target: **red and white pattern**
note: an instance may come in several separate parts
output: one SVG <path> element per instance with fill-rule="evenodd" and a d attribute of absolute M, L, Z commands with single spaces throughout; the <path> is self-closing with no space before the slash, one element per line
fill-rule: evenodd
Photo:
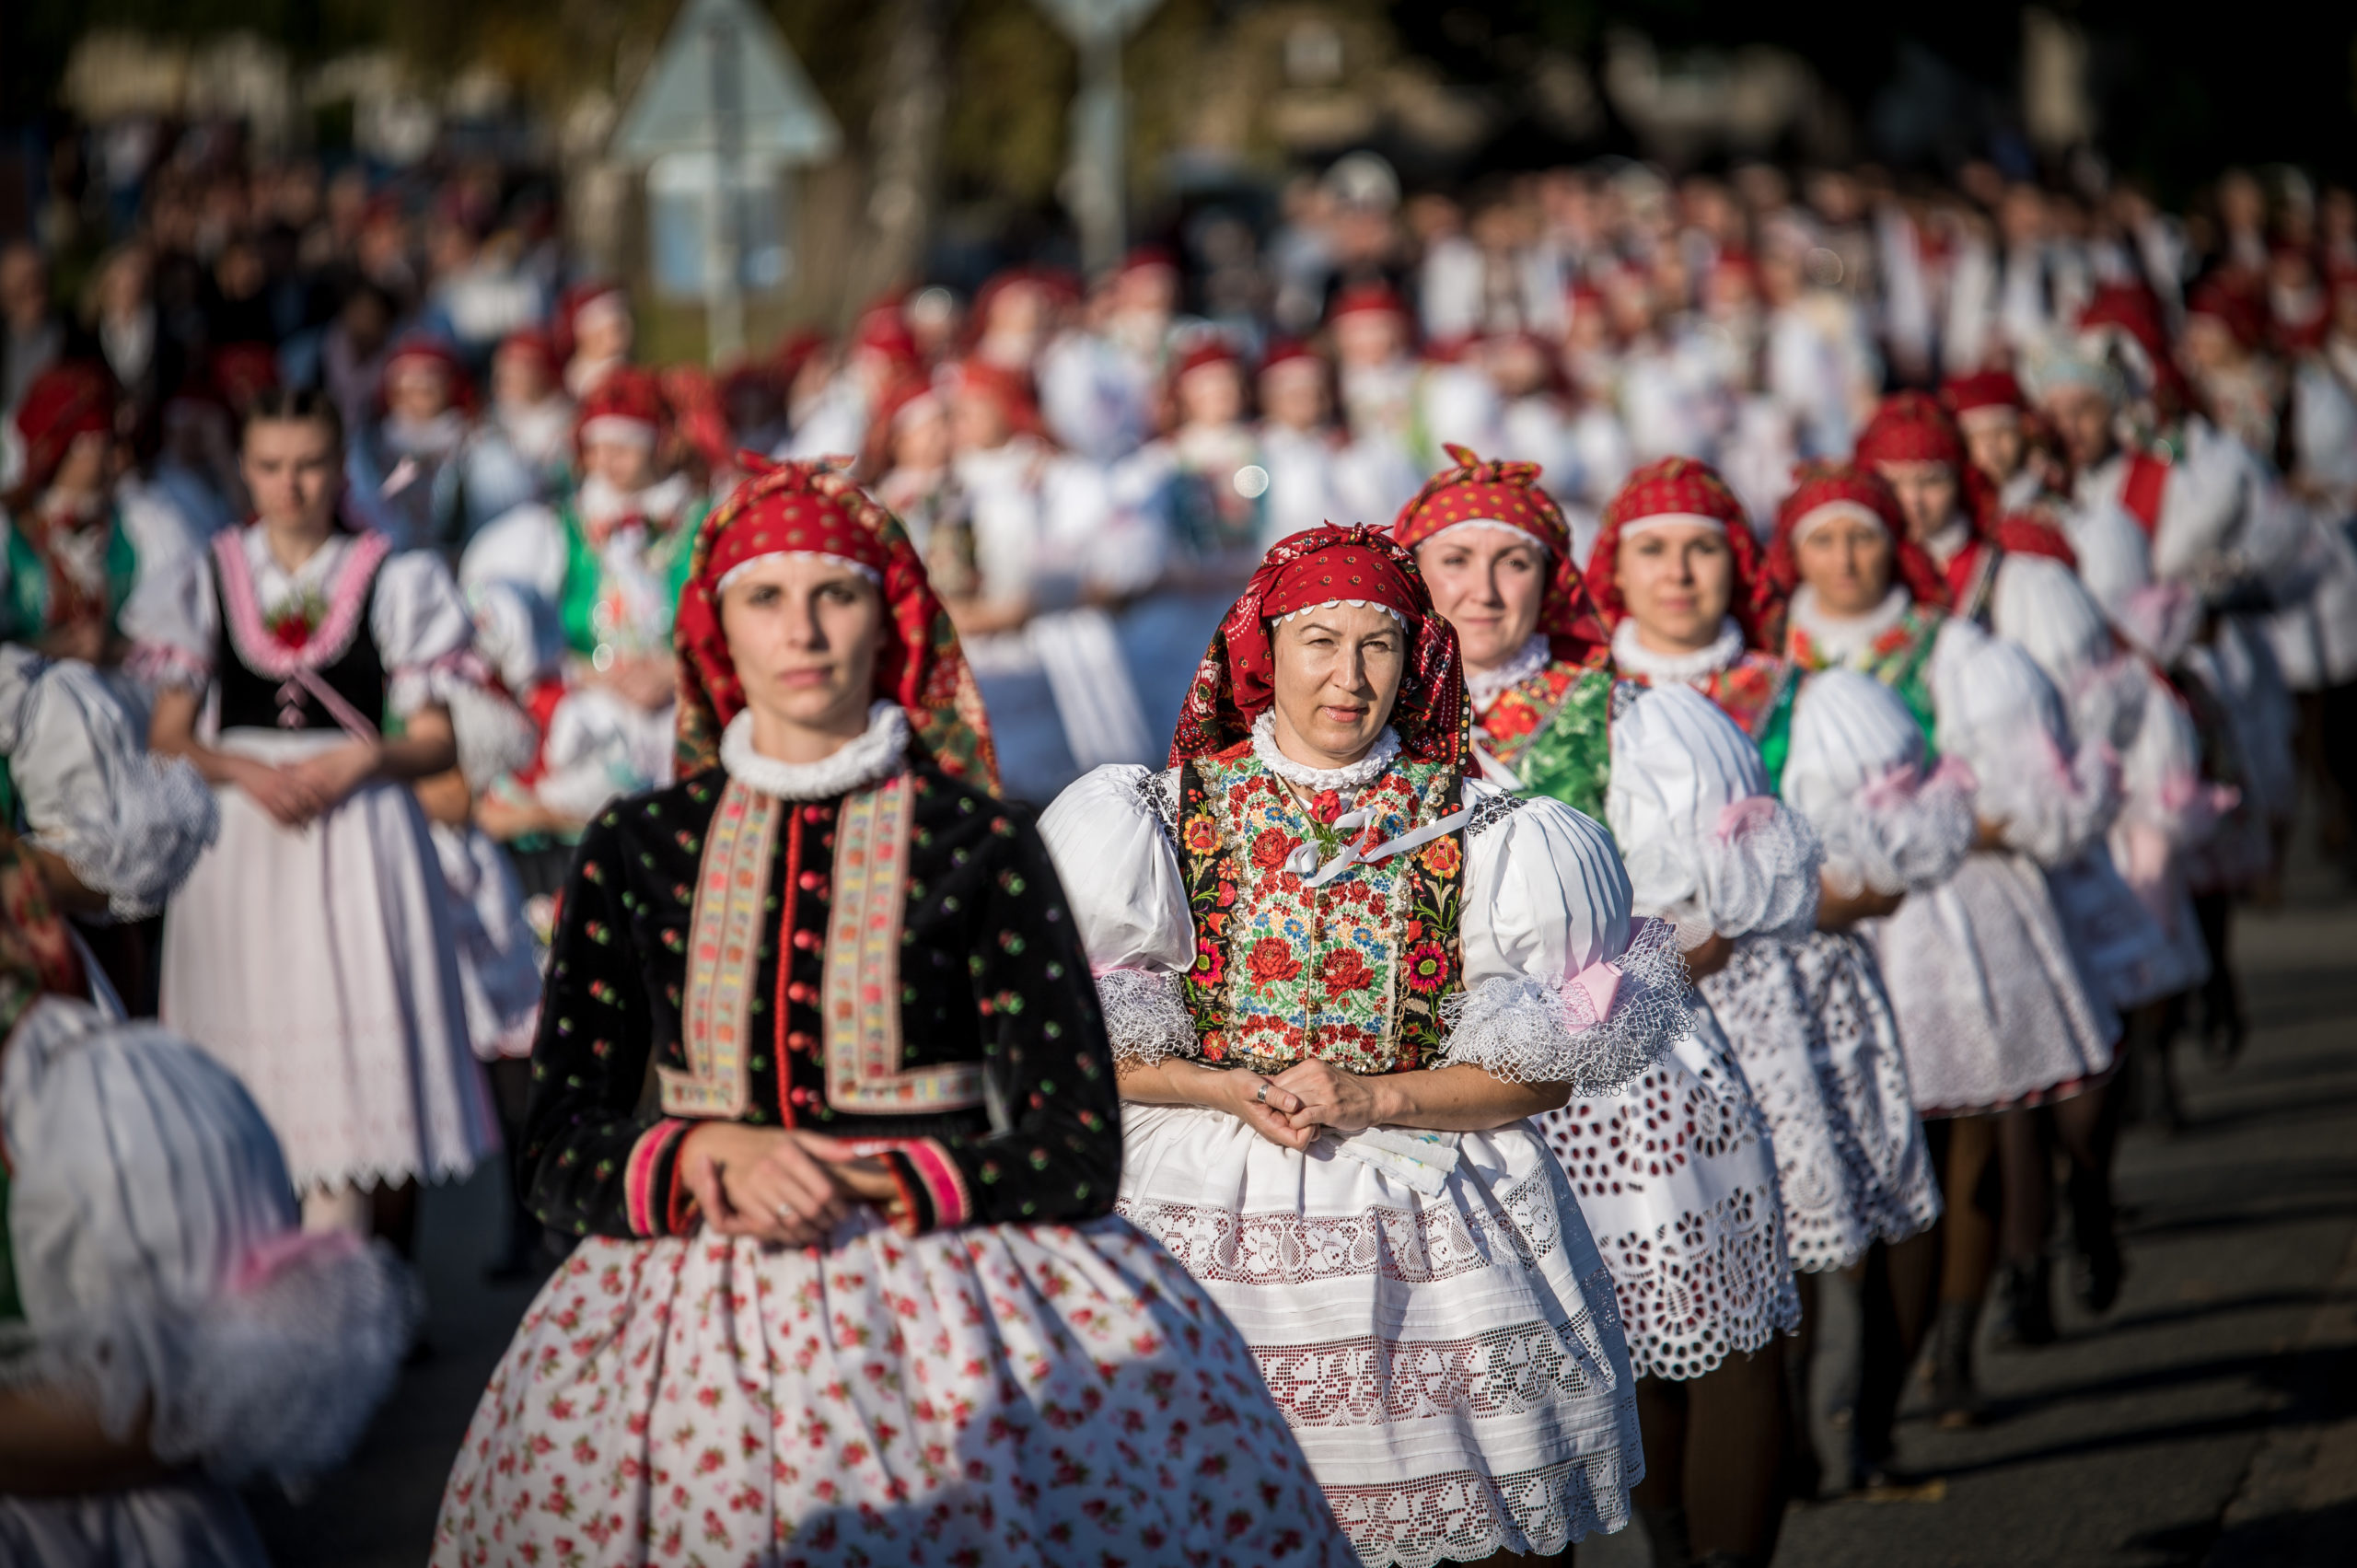
<path fill-rule="evenodd" d="M 535 1302 L 480 1405 L 446 1492 L 433 1561 L 438 1568 L 668 1563 L 1003 1567 L 1109 1562 L 1344 1567 L 1354 1561 L 1292 1435 L 1275 1418 L 1242 1339 L 1169 1256 L 1122 1221 L 939 1231 L 907 1241 L 865 1214 L 839 1230 L 830 1249 L 779 1249 L 727 1237 L 586 1241 Z"/>

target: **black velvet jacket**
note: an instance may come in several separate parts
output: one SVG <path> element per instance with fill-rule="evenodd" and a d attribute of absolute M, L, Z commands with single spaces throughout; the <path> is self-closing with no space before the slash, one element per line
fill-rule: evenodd
<path fill-rule="evenodd" d="M 848 797 L 782 804 L 758 923 L 742 1059 L 749 1091 L 737 1121 L 880 1142 L 900 1188 L 904 1225 L 1080 1221 L 1110 1212 L 1121 1164 L 1116 1085 L 1090 970 L 1047 852 L 1027 815 L 921 762 L 914 764 L 899 962 L 900 1065 L 910 1070 L 946 1067 L 962 1088 L 935 1110 L 849 1109 L 830 1098 L 822 994 L 838 830 Z M 678 1152 L 693 1121 L 664 1114 L 656 1065 L 684 1076 L 691 1066 L 682 1037 L 696 891 L 727 776 L 716 769 L 612 806 L 585 834 L 569 874 L 544 990 L 519 1179 L 541 1222 L 572 1234 L 626 1237 L 693 1233 L 701 1221 L 678 1174 Z M 957 1076 L 955 1063 L 979 1063 L 980 1073 Z"/>

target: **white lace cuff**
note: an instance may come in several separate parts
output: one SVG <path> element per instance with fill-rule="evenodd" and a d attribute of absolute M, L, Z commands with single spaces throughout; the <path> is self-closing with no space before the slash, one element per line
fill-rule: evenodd
<path fill-rule="evenodd" d="M 2003 825 L 2005 843 L 2049 867 L 2073 860 L 2106 833 L 2121 808 L 2120 776 L 2117 755 L 2108 744 L 2099 741 L 2080 745 L 2070 757 L 2042 727 L 2022 735 L 1997 768 L 1981 770 L 1977 811 L 1981 819 Z"/>
<path fill-rule="evenodd" d="M 1733 802 L 1722 811 L 1715 831 L 1699 839 L 1698 878 L 1714 933 L 1730 938 L 1759 934 L 1796 940 L 1814 928 L 1825 850 L 1810 823 L 1784 804 L 1764 795 Z"/>
<path fill-rule="evenodd" d="M 109 794 L 78 796 L 67 804 L 68 820 L 32 835 L 41 847 L 62 857 L 82 885 L 108 897 L 110 912 L 119 920 L 137 920 L 158 912 L 218 833 L 219 807 L 213 792 L 185 760 L 139 752 L 120 757 Z"/>
<path fill-rule="evenodd" d="M 1200 1041 L 1192 1015 L 1184 1003 L 1180 977 L 1170 972 L 1132 968 L 1110 968 L 1097 974 L 1096 982 L 1106 1029 L 1116 1062 L 1144 1066 L 1171 1057 L 1193 1057 L 1200 1053 Z"/>
<path fill-rule="evenodd" d="M 1653 919 L 1640 923 L 1628 947 L 1608 967 L 1617 972 L 1617 986 L 1600 1010 L 1590 971 L 1551 980 L 1525 976 L 1500 977 L 1443 1000 L 1442 1016 L 1449 1029 L 1441 1065 L 1475 1065 L 1510 1083 L 1568 1083 L 1575 1099 L 1615 1094 L 1659 1061 L 1688 1026 L 1690 983 L 1671 924 Z"/>
<path fill-rule="evenodd" d="M 1976 840 L 1975 778 L 1968 765 L 1954 758 L 1945 760 L 1927 779 L 1910 764 L 1897 768 L 1810 818 L 1825 850 L 1824 874 L 1836 891 L 1852 898 L 1866 889 L 1887 896 L 1937 887 L 1951 877 Z"/>

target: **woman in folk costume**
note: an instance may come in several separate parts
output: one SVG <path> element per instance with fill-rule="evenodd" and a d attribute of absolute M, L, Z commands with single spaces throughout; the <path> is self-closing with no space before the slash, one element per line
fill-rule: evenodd
<path fill-rule="evenodd" d="M 448 706 L 457 686 L 476 679 L 470 619 L 440 559 L 426 552 L 394 554 L 382 534 L 347 531 L 338 521 L 342 430 L 331 402 L 311 393 L 269 393 L 254 404 L 242 439 L 242 467 L 260 515 L 133 603 L 138 657 L 160 683 L 148 734 L 156 751 L 186 757 L 215 787 L 222 831 L 168 907 L 161 967 L 161 1016 L 237 1072 L 276 1128 L 309 1223 L 366 1230 L 372 1205 L 385 1229 L 402 1238 L 413 1215 L 413 1181 L 465 1176 L 497 1141 L 468 1032 L 441 871 L 410 783 L 447 771 L 457 759 Z"/>
<path fill-rule="evenodd" d="M 269 1558 L 235 1488 L 265 1480 L 293 1484 L 334 1466 L 349 1452 L 396 1376 L 407 1342 L 411 1299 L 397 1261 L 345 1234 L 303 1236 L 280 1147 L 251 1098 L 211 1055 L 154 1022 L 125 1022 L 58 912 L 58 900 L 101 891 L 0 828 L 0 1561 L 54 1568 L 265 1568 Z M 58 693 L 42 700 L 36 743 L 57 743 L 73 725 Z M 185 855 L 158 865 L 162 889 L 186 874 Z"/>
<path fill-rule="evenodd" d="M 1109 765 L 1072 785 L 1042 819 L 1104 1000 L 1126 1105 L 1120 1212 L 1173 1251 L 1240 1328 L 1364 1564 L 1520 1560 L 1623 1525 L 1642 1463 L 1631 1368 L 1607 1271 L 1554 1159 L 1525 1120 L 1579 1094 L 1614 1093 L 1661 1057 L 1685 1028 L 1686 976 L 1666 928 L 1632 919 L 1626 877 L 1601 828 L 1552 800 L 1524 801 L 1472 779 L 1456 633 L 1433 609 L 1410 552 L 1376 530 L 1326 526 L 1273 547 L 1207 652 L 1165 771 Z"/>
<path fill-rule="evenodd" d="M 2045 868 L 2070 863 L 2107 830 L 2119 807 L 2117 765 L 2107 745 L 2075 740 L 2061 700 L 2027 654 L 1942 609 L 1945 587 L 1929 558 L 1911 542 L 1898 498 L 1876 474 L 1848 466 L 1810 465 L 1781 511 L 1771 552 L 1771 572 L 1793 591 L 1786 654 L 1803 670 L 1851 668 L 1880 679 L 1902 701 L 1940 757 L 1958 759 L 1976 775 L 1976 849 L 1939 888 L 1910 897 L 1873 931 L 1887 986 L 1899 1021 L 1916 1106 L 1925 1120 L 1941 1121 L 1947 1210 L 1937 1360 L 1941 1405 L 1960 1418 L 1969 1415 L 1971 1335 L 1997 1244 L 2005 1260 L 2007 1292 L 2025 1338 L 2036 1338 L 2047 1299 L 2045 1148 L 2022 1109 L 2080 1094 L 2111 1069 L 2116 1020 L 2087 992 L 2047 883 Z M 1973 1201 L 1989 1157 L 2001 1150 L 2004 1204 L 2001 1239 Z"/>
<path fill-rule="evenodd" d="M 1823 1290 L 1852 1295 L 1866 1283 L 1868 1253 L 1878 1244 L 1894 1249 L 1928 1231 L 1941 1212 L 1935 1178 L 1911 1099 L 1897 1023 L 1872 949 L 1857 930 L 1861 919 L 1889 912 L 1907 884 L 1868 889 L 1848 870 L 1838 844 L 1816 884 L 1814 917 L 1794 931 L 1757 931 L 1734 943 L 1724 968 L 1699 981 L 1771 1123 L 1793 1264 L 1801 1275 L 1805 1329 L 1794 1384 L 1806 1389 L 1805 1367 L 1852 1365 L 1856 1344 L 1823 1341 L 1817 1301 Z M 1759 743 L 1771 783 L 1788 765 L 1800 681 L 1774 652 L 1782 603 L 1738 498 L 1707 466 L 1670 458 L 1640 471 L 1608 504 L 1586 578 L 1612 636 L 1612 666 L 1619 678 L 1650 686 L 1688 686 L 1711 698 Z M 1934 880 L 1949 873 L 1969 837 L 1968 798 L 1953 782 L 1924 797 L 1916 780 L 1877 774 L 1878 805 L 1912 821 L 1927 811 L 1956 826 L 1953 851 L 1935 861 Z M 1829 1454 L 1826 1467 L 1837 1487 L 1848 1456 Z M 1928 1262 L 1928 1242 L 1917 1242 L 1900 1264 Z M 1886 1268 L 1871 1283 L 1875 1311 L 1882 1311 Z"/>
<path fill-rule="evenodd" d="M 2062 699 L 2072 727 L 2084 744 L 2126 751 L 2133 740 L 2148 677 L 2134 662 L 2117 656 L 2103 614 L 2078 575 L 2076 552 L 2045 509 L 2003 512 L 1985 476 L 1969 460 L 1964 435 L 1944 408 L 1922 393 L 1904 392 L 1887 399 L 1858 441 L 1858 461 L 1880 473 L 1898 495 L 1911 540 L 1941 564 L 1950 593 L 1950 611 L 2030 652 Z M 2207 959 L 2177 944 L 2121 877 L 2105 838 L 2097 836 L 2069 859 L 2046 865 L 2050 894 L 2099 1016 L 2108 1016 L 2116 1049 L 2132 1015 L 2185 991 L 2206 974 Z M 2092 1310 L 2108 1310 L 2120 1286 L 2120 1260 L 2113 1236 L 2108 1175 L 2118 1116 L 2107 1084 L 2098 1084 L 2038 1119 L 2054 1124 L 2073 1156 L 2074 1233 L 2084 1269 L 2081 1283 Z M 2034 1304 L 2025 1325 L 2031 1340 L 2048 1337 L 2043 1304 Z M 2177 816 L 2148 794 L 2145 807 Z M 2206 812 L 2206 795 L 2186 802 Z"/>
<path fill-rule="evenodd" d="M 1633 1497 L 1664 1556 L 1759 1563 L 1771 1555 L 1781 1512 L 1782 1360 L 1776 1335 L 1799 1318 L 1769 1125 L 1712 1008 L 1690 995 L 1691 1026 L 1664 1059 L 1619 1093 L 1580 1100 L 1538 1120 L 1609 1265 L 1629 1337 L 1646 1451 L 1646 1478 Z M 1816 909 L 1814 835 L 1773 801 L 1754 746 L 1708 698 L 1673 683 L 1655 692 L 1620 681 L 1604 724 L 1552 749 L 1565 776 L 1599 783 L 1605 815 L 1630 871 L 1635 911 L 1670 917 L 1696 970 L 1723 965 L 1735 943 L 1806 931 Z M 1539 643 L 1549 609 L 1588 603 L 1568 555 L 1568 531 L 1534 464 L 1482 462 L 1460 451 L 1458 466 L 1432 479 L 1394 527 L 1427 564 L 1443 610 L 1465 615 L 1459 636 L 1487 663 L 1502 651 Z"/>
<path fill-rule="evenodd" d="M 1110 1053 L 1066 896 L 1033 828 L 1000 800 L 983 712 L 952 627 L 900 526 L 842 474 L 788 462 L 747 479 L 702 527 L 681 612 L 680 783 L 615 804 L 586 832 L 564 892 L 536 1049 L 537 1090 L 520 1165 L 543 1223 L 585 1239 L 531 1308 L 478 1409 L 444 1497 L 436 1564 L 668 1562 L 682 1550 L 784 1563 L 1347 1562 L 1347 1549 L 1235 1330 L 1173 1260 L 1110 1212 L 1121 1147 Z"/>

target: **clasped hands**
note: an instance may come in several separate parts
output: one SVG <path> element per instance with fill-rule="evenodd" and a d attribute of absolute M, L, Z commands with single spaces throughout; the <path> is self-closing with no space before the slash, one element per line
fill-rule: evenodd
<path fill-rule="evenodd" d="M 680 1174 L 711 1231 L 787 1246 L 820 1246 L 857 1203 L 890 1204 L 899 1190 L 883 1160 L 857 1156 L 844 1141 L 810 1132 L 715 1121 L 701 1124 L 687 1134 L 679 1156 Z"/>
<path fill-rule="evenodd" d="M 1229 1110 L 1265 1138 L 1288 1149 L 1304 1150 L 1325 1132 L 1349 1133 L 1363 1131 L 1382 1120 L 1376 1086 L 1368 1080 L 1312 1058 L 1298 1063 L 1270 1077 L 1241 1069 L 1218 1074 L 1221 1108 Z"/>

